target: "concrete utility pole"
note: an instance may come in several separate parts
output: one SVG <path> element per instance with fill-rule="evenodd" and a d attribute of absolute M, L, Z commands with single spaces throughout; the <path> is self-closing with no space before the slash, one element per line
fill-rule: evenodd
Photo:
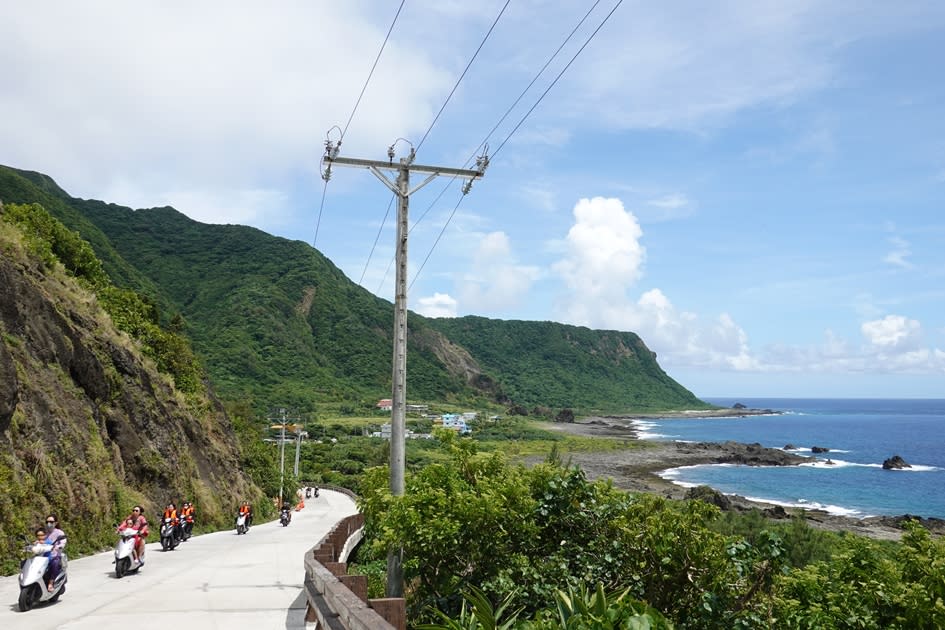
<path fill-rule="evenodd" d="M 404 493 L 405 459 L 405 444 L 407 297 L 408 208 L 410 195 L 422 188 L 438 176 L 442 175 L 467 179 L 463 189 L 464 194 L 468 193 L 473 180 L 480 179 L 489 163 L 486 155 L 477 158 L 476 170 L 461 169 L 413 164 L 416 152 L 412 147 L 408 157 L 400 159 L 398 164 L 394 164 L 394 145 L 388 148 L 388 161 L 338 157 L 340 142 L 336 146 L 330 139 L 326 144 L 326 154 L 323 161 L 327 164 L 323 177 L 327 182 L 331 175 L 331 168 L 334 164 L 368 169 L 398 197 L 394 326 L 394 339 L 392 377 L 392 402 L 390 456 L 390 489 L 393 495 L 401 497 Z M 390 553 L 388 559 L 386 596 L 391 597 L 403 597 L 402 550 Z M 429 174 L 422 182 L 411 190 L 409 183 L 411 171 Z M 392 182 L 382 170 L 397 172 L 397 180 Z"/>

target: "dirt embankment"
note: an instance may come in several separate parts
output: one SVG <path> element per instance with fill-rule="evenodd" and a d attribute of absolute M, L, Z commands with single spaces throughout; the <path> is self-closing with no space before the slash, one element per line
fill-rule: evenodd
<path fill-rule="evenodd" d="M 731 463 L 746 465 L 796 465 L 812 459 L 757 444 L 746 444 L 735 442 L 709 443 L 639 441 L 632 420 L 659 417 L 717 417 L 725 415 L 756 415 L 772 412 L 768 410 L 734 409 L 705 412 L 677 412 L 673 414 L 651 414 L 623 417 L 595 417 L 572 423 L 549 424 L 548 429 L 589 437 L 600 437 L 633 441 L 628 448 L 610 451 L 568 453 L 567 458 L 583 469 L 589 478 L 611 478 L 615 486 L 633 492 L 647 492 L 678 500 L 688 498 L 691 490 L 661 478 L 658 473 L 669 468 L 703 464 Z M 833 515 L 823 511 L 788 508 L 750 500 L 737 496 L 723 497 L 724 509 L 743 510 L 758 508 L 772 518 L 789 518 L 796 515 L 803 516 L 811 526 L 834 531 L 847 531 L 879 539 L 899 539 L 902 534 L 902 524 L 909 516 L 858 519 Z M 945 519 L 920 519 L 934 534 L 945 535 Z"/>

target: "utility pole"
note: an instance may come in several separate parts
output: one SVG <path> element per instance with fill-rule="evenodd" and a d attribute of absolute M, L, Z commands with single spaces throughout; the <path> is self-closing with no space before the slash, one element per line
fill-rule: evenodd
<path fill-rule="evenodd" d="M 404 495 L 406 378 L 408 210 L 410 196 L 422 188 L 439 175 L 465 179 L 463 194 L 468 193 L 473 180 L 481 179 L 489 162 L 485 153 L 477 159 L 476 170 L 461 169 L 414 164 L 415 150 L 411 147 L 410 154 L 394 165 L 394 144 L 388 148 L 388 161 L 339 157 L 340 143 L 327 140 L 323 162 L 327 163 L 323 179 L 330 179 L 332 165 L 367 168 L 398 197 L 394 323 L 394 338 L 392 374 L 392 401 L 390 455 L 390 490 L 395 497 Z M 388 556 L 386 597 L 403 597 L 402 549 L 390 552 Z M 410 189 L 410 171 L 429 174 L 420 184 Z M 390 181 L 384 170 L 398 173 L 395 181 Z"/>
<path fill-rule="evenodd" d="M 283 503 L 284 485 L 285 452 L 284 454 L 286 418 L 286 411 L 285 407 L 280 409 L 282 420 L 281 424 L 280 447 L 280 480 L 279 503 L 280 509 Z"/>

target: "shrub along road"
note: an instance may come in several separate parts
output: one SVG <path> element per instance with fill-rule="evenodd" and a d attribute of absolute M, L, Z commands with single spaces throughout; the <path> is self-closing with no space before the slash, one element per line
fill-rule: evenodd
<path fill-rule="evenodd" d="M 303 554 L 325 535 L 337 521 L 357 511 L 352 499 L 340 493 L 323 490 L 318 498 L 307 500 L 305 509 L 294 513 L 290 526 L 283 528 L 277 521 L 255 524 L 247 535 L 237 535 L 234 529 L 193 537 L 173 551 L 162 552 L 158 543 L 147 544 L 146 565 L 139 573 L 115 579 L 112 551 L 70 561 L 68 590 L 57 603 L 40 605 L 26 613 L 17 612 L 19 589 L 16 575 L 0 578 L 0 626 L 5 630 L 80 629 L 165 630 L 169 627 L 219 629 L 251 628 L 255 630 L 303 628 L 306 602 L 302 587 L 304 575 Z M 158 539 L 157 526 L 152 526 L 150 540 Z M 68 534 L 69 522 L 62 521 Z"/>

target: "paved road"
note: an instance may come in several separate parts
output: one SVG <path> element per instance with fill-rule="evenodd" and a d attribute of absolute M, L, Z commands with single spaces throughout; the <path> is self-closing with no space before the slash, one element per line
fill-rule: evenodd
<path fill-rule="evenodd" d="M 68 590 L 57 603 L 40 605 L 27 613 L 17 612 L 19 589 L 16 576 L 0 577 L 0 627 L 4 630 L 37 630 L 50 629 L 87 630 L 213 629 L 240 630 L 244 628 L 255 630 L 304 628 L 305 599 L 302 589 L 304 575 L 303 556 L 338 520 L 357 511 L 352 500 L 343 494 L 323 490 L 317 499 L 307 499 L 305 509 L 294 513 L 292 523 L 283 529 L 277 522 L 255 524 L 249 533 L 239 536 L 232 530 L 193 537 L 173 551 L 162 552 L 158 543 L 147 544 L 146 564 L 140 572 L 117 580 L 114 576 L 112 551 L 70 561 Z"/>

